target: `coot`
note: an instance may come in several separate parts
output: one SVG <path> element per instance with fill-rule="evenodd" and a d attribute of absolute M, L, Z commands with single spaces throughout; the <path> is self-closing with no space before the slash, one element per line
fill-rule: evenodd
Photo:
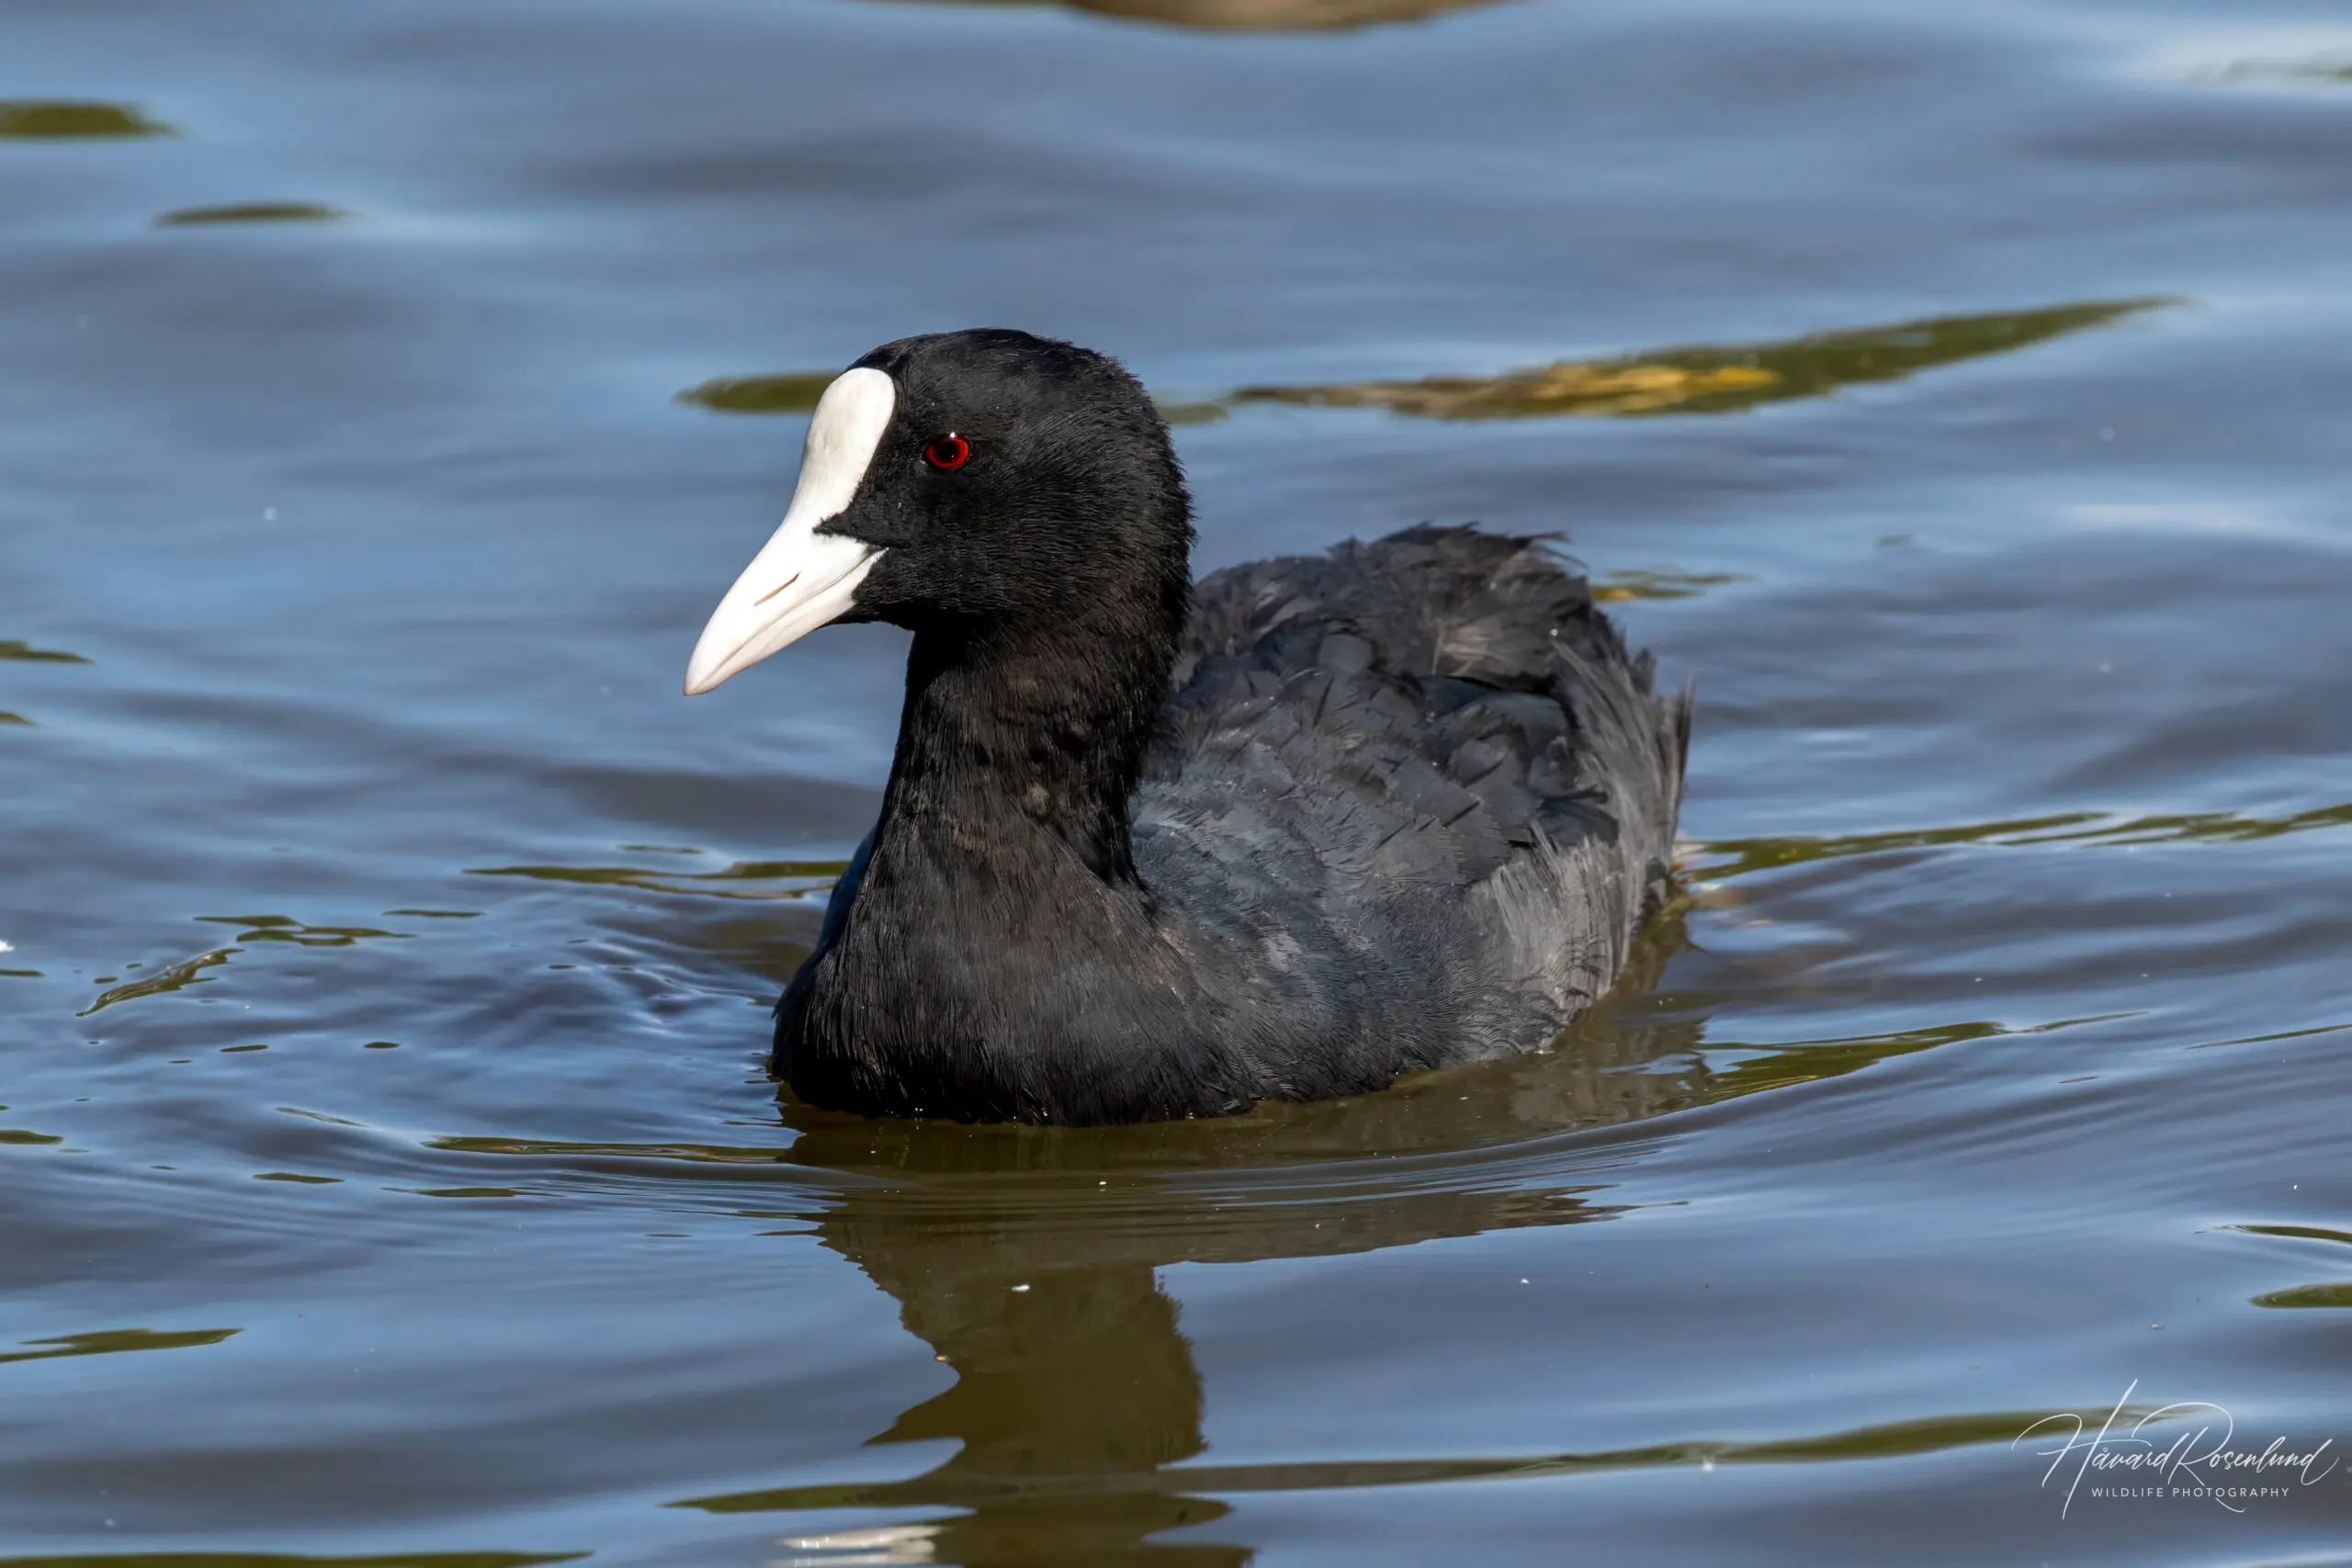
<path fill-rule="evenodd" d="M 1655 692 L 1651 658 L 1631 656 L 1588 590 L 1539 540 L 1434 526 L 1190 578 L 1191 505 L 1166 426 L 1139 384 L 1111 358 L 1065 343 L 994 328 L 913 337 L 877 347 L 829 386 L 812 416 L 797 485 L 781 525 L 721 601 L 691 657 L 685 690 L 701 694 L 829 621 L 885 620 L 913 632 L 899 739 L 878 819 L 831 896 L 817 945 L 778 1002 L 772 1070 L 808 1101 L 858 1113 L 1101 1124 L 1238 1112 L 1264 1098 L 1306 1100 L 1377 1090 L 1402 1073 L 1540 1048 L 1610 984 L 1667 881 L 1689 728 L 1689 697 Z"/>

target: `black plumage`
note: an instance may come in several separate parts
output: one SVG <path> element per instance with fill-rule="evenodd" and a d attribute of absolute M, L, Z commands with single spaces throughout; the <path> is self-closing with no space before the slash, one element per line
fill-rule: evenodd
<path fill-rule="evenodd" d="M 1582 581 L 1543 541 L 1435 526 L 1189 580 L 1190 506 L 1165 427 L 1139 386 L 1109 358 L 1023 333 L 986 330 L 902 340 L 859 362 L 889 376 L 897 399 L 852 502 L 821 527 L 879 550 L 845 618 L 889 619 L 914 631 L 901 730 L 878 822 L 833 896 L 819 943 L 779 1002 L 773 1069 L 808 1100 L 856 1111 L 1080 1124 L 1224 1114 L 1265 1098 L 1317 1099 L 1378 1089 L 1401 1073 L 1539 1048 L 1610 984 L 1667 881 L 1690 717 L 1688 696 L 1657 694 L 1648 656 L 1632 657 Z M 970 463 L 944 473 L 921 454 L 944 431 L 969 439 Z"/>

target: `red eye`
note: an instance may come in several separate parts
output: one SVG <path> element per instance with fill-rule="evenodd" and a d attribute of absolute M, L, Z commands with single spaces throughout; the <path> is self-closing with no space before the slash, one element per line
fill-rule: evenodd
<path fill-rule="evenodd" d="M 965 464 L 970 454 L 969 443 L 960 435 L 950 434 L 936 437 L 924 450 L 924 457 L 933 468 L 944 471 L 956 469 Z"/>

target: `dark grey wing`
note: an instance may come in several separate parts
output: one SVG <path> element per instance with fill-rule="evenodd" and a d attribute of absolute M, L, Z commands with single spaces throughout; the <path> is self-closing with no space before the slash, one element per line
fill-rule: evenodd
<path fill-rule="evenodd" d="M 1688 735 L 1688 695 L 1657 696 L 1649 658 L 1631 658 L 1588 589 L 1541 540 L 1423 526 L 1321 556 L 1261 561 L 1214 574 L 1199 586 L 1162 742 L 1137 802 L 1138 854 L 1175 871 L 1185 902 L 1272 899 L 1278 909 L 1311 898 L 1318 915 L 1425 972 L 1433 964 L 1476 1032 L 1524 1032 L 1532 1001 L 1555 1027 L 1603 990 L 1622 964 L 1641 916 L 1666 888 Z M 1205 857 L 1216 858 L 1225 887 L 1205 886 Z"/>
<path fill-rule="evenodd" d="M 1352 624 L 1401 675 L 1445 675 L 1510 690 L 1549 693 L 1554 685 L 1553 647 L 1566 637 L 1588 657 L 1626 657 L 1613 627 L 1595 609 L 1587 581 L 1570 571 L 1544 538 L 1494 535 L 1468 526 L 1441 527 L 1421 525 L 1366 544 L 1351 539 L 1322 557 L 1280 558 L 1220 570 L 1199 584 L 1183 652 L 1199 657 L 1242 653 L 1270 631 L 1293 622 L 1337 618 Z"/>

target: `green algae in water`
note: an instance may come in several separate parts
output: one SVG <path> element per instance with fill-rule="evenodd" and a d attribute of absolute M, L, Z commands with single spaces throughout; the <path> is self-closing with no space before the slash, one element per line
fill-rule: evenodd
<path fill-rule="evenodd" d="M 835 371 L 808 371 L 759 376 L 712 378 L 677 394 L 675 400 L 723 412 L 751 414 L 804 414 L 813 412 L 823 392 L 839 373 Z"/>
<path fill-rule="evenodd" d="M 2352 1233 L 2326 1227 L 2293 1224 L 2245 1224 L 2228 1228 L 2249 1234 L 2290 1239 L 2316 1240 L 2352 1246 Z"/>
<path fill-rule="evenodd" d="M 32 1349 L 0 1353 L 0 1364 L 121 1352 L 194 1348 L 220 1343 L 242 1332 L 237 1328 L 214 1328 L 187 1331 L 156 1331 L 145 1327 L 82 1333 L 22 1341 Z M 12 1563 L 19 1560 L 0 1558 L 0 1562 Z"/>
<path fill-rule="evenodd" d="M 174 992 L 192 985 L 207 983 L 211 978 L 201 972 L 226 964 L 231 956 L 244 951 L 234 946 L 212 950 L 164 969 L 153 976 L 104 991 L 77 1017 L 87 1017 L 114 1005 L 140 998 Z"/>
<path fill-rule="evenodd" d="M 0 661 L 16 661 L 87 664 L 92 661 L 82 656 L 66 651 L 34 648 L 21 639 L 0 639 Z"/>
<path fill-rule="evenodd" d="M 1271 403 L 1338 408 L 1382 408 L 1405 416 L 1451 420 L 1728 413 L 1790 400 L 1826 396 L 1845 386 L 1902 379 L 1922 371 L 2017 350 L 2115 321 L 2175 301 L 2154 298 L 2070 304 L 2020 311 L 1925 319 L 1743 344 L 1682 346 L 1591 361 L 1566 361 L 1485 377 L 1433 376 L 1412 380 L 1243 388 L 1227 400 L 1233 404 Z"/>
<path fill-rule="evenodd" d="M 149 118 L 134 105 L 96 101 L 0 99 L 0 139 L 41 140 L 81 140 L 157 137 L 175 134 L 172 128 Z"/>
<path fill-rule="evenodd" d="M 254 202 L 180 209 L 159 215 L 154 220 L 157 227 L 189 227 L 220 225 L 282 224 L 316 224 L 342 222 L 351 216 L 348 212 L 325 204 L 308 202 Z"/>
<path fill-rule="evenodd" d="M 2251 1298 L 2251 1303 L 2259 1307 L 2287 1309 L 2323 1308 L 2343 1309 L 2352 1308 L 2352 1282 L 2336 1282 L 2303 1286 L 2260 1294 Z"/>
<path fill-rule="evenodd" d="M 86 659 L 67 651 L 36 648 L 20 639 L 0 639 L 0 661 L 86 665 L 91 661 Z M 0 710 L 0 726 L 35 728 L 35 721 L 17 713 Z"/>

